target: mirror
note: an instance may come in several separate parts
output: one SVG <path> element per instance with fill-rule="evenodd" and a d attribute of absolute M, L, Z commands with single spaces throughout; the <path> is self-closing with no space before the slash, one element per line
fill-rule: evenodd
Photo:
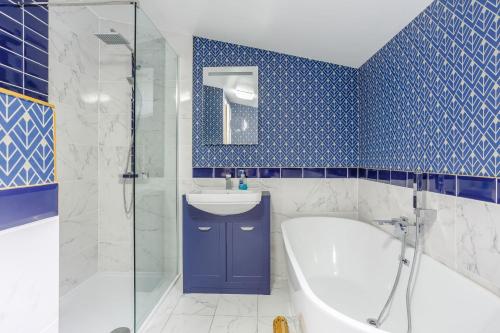
<path fill-rule="evenodd" d="M 258 144 L 258 66 L 250 67 L 203 67 L 203 90 L 202 94 L 203 104 L 202 110 L 203 116 L 203 144 L 208 145 L 253 145 Z"/>

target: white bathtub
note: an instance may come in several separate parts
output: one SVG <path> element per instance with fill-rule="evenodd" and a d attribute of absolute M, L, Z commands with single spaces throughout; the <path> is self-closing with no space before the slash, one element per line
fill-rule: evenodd
<path fill-rule="evenodd" d="M 384 232 L 369 224 L 349 219 L 322 217 L 290 219 L 281 225 L 287 254 L 289 277 L 293 306 L 301 324 L 303 333 L 330 333 L 377 332 L 406 333 L 406 318 L 405 295 L 409 271 L 409 267 L 404 267 L 402 277 L 389 316 L 380 329 L 366 324 L 366 318 L 376 318 L 384 304 L 392 287 L 397 269 L 400 246 L 400 242 Z M 500 298 L 425 255 L 422 254 L 413 297 L 413 333 L 500 333 Z M 406 257 L 412 259 L 413 249 L 408 249 Z"/>

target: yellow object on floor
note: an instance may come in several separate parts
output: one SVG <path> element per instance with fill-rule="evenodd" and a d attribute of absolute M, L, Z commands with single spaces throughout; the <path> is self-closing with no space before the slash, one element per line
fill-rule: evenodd
<path fill-rule="evenodd" d="M 285 317 L 282 316 L 278 316 L 274 319 L 273 324 L 273 333 L 289 333 L 289 330 L 287 321 Z"/>

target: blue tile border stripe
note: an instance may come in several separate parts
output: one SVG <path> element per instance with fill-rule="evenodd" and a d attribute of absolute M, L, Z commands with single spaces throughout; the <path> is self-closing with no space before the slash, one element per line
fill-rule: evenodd
<path fill-rule="evenodd" d="M 0 190 L 0 220 L 0 230 L 6 229 L 26 224 L 58 215 L 58 184 L 50 184 L 46 185 L 20 188 Z"/>
<path fill-rule="evenodd" d="M 412 188 L 415 173 L 406 171 L 379 169 L 355 168 L 193 168 L 193 178 L 223 178 L 227 172 L 230 172 L 233 178 L 239 177 L 239 170 L 244 170 L 248 178 L 271 178 L 294 179 L 308 178 L 317 179 L 337 179 L 358 178 L 392 185 L 402 187 Z M 432 173 L 421 173 L 418 180 L 419 189 L 431 192 L 495 203 L 500 203 L 500 179 L 496 178 Z"/>

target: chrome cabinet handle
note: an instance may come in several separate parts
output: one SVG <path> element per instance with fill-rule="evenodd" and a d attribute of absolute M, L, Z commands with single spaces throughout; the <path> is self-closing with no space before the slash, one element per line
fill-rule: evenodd
<path fill-rule="evenodd" d="M 252 226 L 250 227 L 241 227 L 239 228 L 243 231 L 252 231 L 256 228 Z"/>
<path fill-rule="evenodd" d="M 213 228 L 211 227 L 198 227 L 198 230 L 203 231 L 209 231 Z"/>

